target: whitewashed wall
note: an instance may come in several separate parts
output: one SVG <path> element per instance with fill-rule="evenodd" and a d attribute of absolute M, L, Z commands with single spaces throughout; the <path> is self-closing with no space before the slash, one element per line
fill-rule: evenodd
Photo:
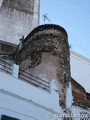
<path fill-rule="evenodd" d="M 86 91 L 90 93 L 90 60 L 73 51 L 71 51 L 70 58 L 71 62 L 70 60 L 71 68 L 71 74 L 72 78 L 73 78 L 84 87 Z"/>
<path fill-rule="evenodd" d="M 80 107 L 76 106 L 72 106 L 72 111 L 73 115 L 71 116 L 73 116 L 73 120 L 90 120 L 90 109 L 84 109 Z"/>
<path fill-rule="evenodd" d="M 0 40 L 6 41 L 12 43 L 17 44 L 21 41 L 18 40 L 20 39 L 24 36 L 25 37 L 29 34 L 32 29 L 39 25 L 39 0 L 27 0 L 27 2 L 24 0 L 20 0 L 22 1 L 22 5 L 24 1 L 25 5 L 26 4 L 25 6 L 27 6 L 28 6 L 28 8 L 26 7 L 26 8 L 24 7 L 24 5 L 23 6 L 24 10 L 21 9 L 23 8 L 20 8 L 21 6 L 18 5 L 18 8 L 14 9 L 13 7 L 13 10 L 11 5 L 9 9 L 7 6 L 9 5 L 5 6 L 3 5 L 3 1 L 6 1 L 4 0 L 0 0 L 0 30 L 3 32 L 0 32 Z M 29 10 L 29 6 L 29 4 L 34 1 L 33 5 L 32 6 L 31 5 Z M 12 3 L 14 4 L 13 1 Z M 19 11 L 19 7 L 20 9 Z M 29 1 L 31 2 L 28 2 Z"/>
<path fill-rule="evenodd" d="M 3 72 L 0 72 L 0 117 L 3 114 L 20 119 L 25 120 L 48 120 L 48 113 L 52 113 L 52 115 L 57 114 L 62 114 L 61 107 L 60 109 L 59 102 L 59 96 L 57 92 L 55 90 L 55 82 L 53 81 L 51 86 L 51 93 L 47 92 L 32 85 L 24 81 L 14 78 L 14 77 Z M 53 120 L 55 119 L 53 116 L 51 120 Z"/>

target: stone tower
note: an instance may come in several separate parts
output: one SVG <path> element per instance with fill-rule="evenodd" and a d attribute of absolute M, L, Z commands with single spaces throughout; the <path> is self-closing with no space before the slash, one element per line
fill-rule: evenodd
<path fill-rule="evenodd" d="M 0 32 L 1 30 L 0 35 L 0 40 L 16 44 L 20 43 L 19 42 L 19 38 L 20 40 L 23 36 L 26 37 L 33 28 L 39 25 L 39 0 L 0 0 Z"/>
<path fill-rule="evenodd" d="M 50 82 L 53 81 L 55 82 L 56 86 L 57 86 L 55 90 L 59 93 L 59 98 L 60 96 L 59 102 L 60 106 L 63 110 L 67 111 L 66 104 L 67 90 L 69 86 L 69 82 L 71 77 L 70 75 L 69 50 L 68 40 L 68 36 L 64 28 L 61 27 L 57 25 L 51 24 L 45 24 L 47 25 L 42 25 L 38 27 L 35 28 L 25 39 L 22 43 L 22 45 L 19 44 L 15 59 L 16 63 L 20 65 L 20 69 L 22 70 L 22 73 L 26 71 L 37 76 L 38 77 Z"/>

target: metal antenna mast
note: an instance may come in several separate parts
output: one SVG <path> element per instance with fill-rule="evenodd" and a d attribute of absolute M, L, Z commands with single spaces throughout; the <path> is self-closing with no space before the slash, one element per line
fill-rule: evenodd
<path fill-rule="evenodd" d="M 43 15 L 44 25 L 45 23 L 46 20 L 50 22 L 50 20 L 47 16 L 47 13 Z"/>

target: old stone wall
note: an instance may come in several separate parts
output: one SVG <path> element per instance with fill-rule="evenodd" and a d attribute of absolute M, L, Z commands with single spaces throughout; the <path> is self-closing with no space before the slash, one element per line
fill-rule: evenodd
<path fill-rule="evenodd" d="M 14 54 L 17 46 L 15 44 L 7 43 L 9 42 L 0 41 L 0 58 L 4 58 L 13 60 L 14 58 Z"/>
<path fill-rule="evenodd" d="M 0 3 L 0 31 L 1 29 L 0 36 L 0 40 L 6 41 L 12 43 L 17 44 L 21 41 L 18 40 L 20 39 L 24 36 L 25 38 L 33 28 L 39 25 L 39 0 L 1 0 Z"/>
<path fill-rule="evenodd" d="M 24 72 L 26 70 L 30 72 L 30 73 L 34 73 L 38 76 L 44 78 L 45 76 L 47 80 L 51 81 L 54 79 L 56 80 L 57 84 L 58 92 L 60 97 L 60 101 L 59 102 L 61 107 L 64 108 L 66 107 L 66 95 L 68 84 L 70 80 L 70 71 L 69 56 L 69 52 L 68 37 L 66 31 L 61 27 L 57 25 L 41 25 L 33 30 L 26 38 L 22 43 L 22 47 L 21 45 L 17 55 L 15 56 L 16 62 L 16 63 L 20 65 L 20 70 L 21 68 Z M 19 49 L 19 46 L 18 47 Z"/>
<path fill-rule="evenodd" d="M 73 101 L 73 105 L 78 106 L 79 106 L 86 109 L 86 108 L 90 108 L 90 94 L 88 93 L 86 93 L 85 89 L 78 83 L 73 79 L 71 80 L 72 82 L 71 81 L 72 85 L 72 89 Z"/>

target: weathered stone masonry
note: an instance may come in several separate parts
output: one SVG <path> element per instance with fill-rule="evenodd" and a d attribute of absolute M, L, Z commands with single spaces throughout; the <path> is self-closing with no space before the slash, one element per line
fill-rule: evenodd
<path fill-rule="evenodd" d="M 68 85 L 70 78 L 70 71 L 69 56 L 69 52 L 68 37 L 66 31 L 61 27 L 57 25 L 49 24 L 45 24 L 47 25 L 42 25 L 36 28 L 26 37 L 24 41 L 22 41 L 22 45 L 18 46 L 19 50 L 19 53 L 15 56 L 15 60 L 17 64 L 19 64 L 22 69 L 25 70 L 25 63 L 23 67 L 23 65 L 24 61 L 28 59 L 28 69 L 30 69 L 34 68 L 42 63 L 42 56 L 46 53 L 47 53 L 51 56 L 54 56 L 56 60 L 56 79 L 59 93 L 60 99 L 60 107 L 61 105 L 63 109 L 64 108 L 66 107 L 66 93 Z"/>
<path fill-rule="evenodd" d="M 35 27 L 39 25 L 39 7 L 40 1 L 38 0 L 0 0 L 0 32 L 1 30 L 0 35 L 0 40 L 12 43 L 18 45 L 19 41 L 19 38 L 20 40 L 23 36 L 26 37 L 29 33 L 29 32 L 35 28 Z"/>

